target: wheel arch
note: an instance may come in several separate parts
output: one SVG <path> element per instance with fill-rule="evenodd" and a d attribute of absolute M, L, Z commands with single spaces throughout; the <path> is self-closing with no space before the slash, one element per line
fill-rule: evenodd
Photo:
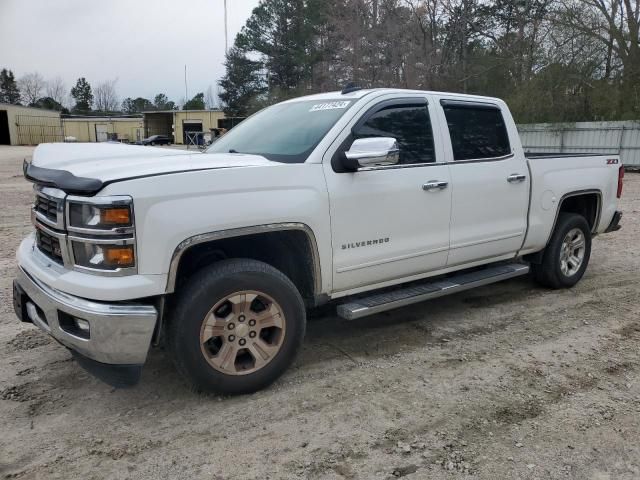
<path fill-rule="evenodd" d="M 552 226 L 545 245 L 549 243 L 557 224 L 560 213 L 564 212 L 571 213 L 576 213 L 584 216 L 591 230 L 592 234 L 596 233 L 600 220 L 602 201 L 602 192 L 598 189 L 589 189 L 587 190 L 581 190 L 565 193 L 561 198 L 557 208 Z"/>
<path fill-rule="evenodd" d="M 224 258 L 241 257 L 263 261 L 286 274 L 300 291 L 304 298 L 316 302 L 321 296 L 322 282 L 319 252 L 315 236 L 312 229 L 304 223 L 289 222 L 283 223 L 259 225 L 204 233 L 187 238 L 176 247 L 171 257 L 166 289 L 166 293 L 174 293 L 184 278 L 198 269 Z"/>
<path fill-rule="evenodd" d="M 592 235 L 596 235 L 600 219 L 602 207 L 602 192 L 598 189 L 586 189 L 568 192 L 562 195 L 555 213 L 554 218 L 543 248 L 537 252 L 525 255 L 525 258 L 532 263 L 537 264 L 541 263 L 544 252 L 548 245 L 556 228 L 559 217 L 561 212 L 576 213 L 584 216 L 590 228 Z"/>

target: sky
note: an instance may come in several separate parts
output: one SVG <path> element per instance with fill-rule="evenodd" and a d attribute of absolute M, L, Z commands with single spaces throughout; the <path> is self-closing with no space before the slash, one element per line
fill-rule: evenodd
<path fill-rule="evenodd" d="M 110 0 L 106 1 L 86 0 L 0 0 L 0 68 L 9 68 L 18 78 L 27 73 L 37 71 L 46 79 L 61 76 L 69 90 L 82 75 L 93 85 L 117 78 L 116 89 L 120 99 L 139 96 L 151 99 L 161 91 L 177 102 L 185 96 L 184 68 L 186 63 L 188 92 L 189 98 L 212 85 L 215 91 L 217 82 L 224 74 L 224 0 Z M 260 0 L 227 0 L 229 46 Z"/>

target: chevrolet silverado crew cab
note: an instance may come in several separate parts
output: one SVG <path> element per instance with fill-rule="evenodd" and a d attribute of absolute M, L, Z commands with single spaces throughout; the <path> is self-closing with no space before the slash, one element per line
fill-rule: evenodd
<path fill-rule="evenodd" d="M 303 341 L 307 309 L 331 302 L 341 317 L 349 320 L 533 272 L 535 281 L 552 288 L 569 288 L 581 279 L 589 261 L 593 235 L 618 230 L 621 214 L 617 209 L 624 172 L 617 156 L 525 154 L 507 104 L 495 98 L 425 91 L 350 88 L 342 91 L 298 98 L 271 106 L 243 121 L 203 153 L 115 144 L 41 144 L 24 167 L 24 176 L 34 184 L 33 233 L 22 242 L 17 253 L 18 270 L 14 288 L 14 308 L 21 319 L 39 327 L 71 350 L 82 366 L 112 385 L 136 383 L 151 346 L 166 345 L 178 370 L 196 389 L 231 394 L 255 391 L 273 382 L 292 362 Z"/>

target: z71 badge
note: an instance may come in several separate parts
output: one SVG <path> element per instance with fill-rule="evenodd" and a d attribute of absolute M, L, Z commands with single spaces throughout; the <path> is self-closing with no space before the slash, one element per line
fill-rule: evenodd
<path fill-rule="evenodd" d="M 371 240 L 356 242 L 352 243 L 342 244 L 342 249 L 349 249 L 363 247 L 367 246 L 384 244 L 389 242 L 389 237 L 385 237 L 387 238 L 383 238 Z"/>
<path fill-rule="evenodd" d="M 607 159 L 607 163 L 608 165 L 617 164 L 619 163 L 619 160 L 617 159 Z"/>

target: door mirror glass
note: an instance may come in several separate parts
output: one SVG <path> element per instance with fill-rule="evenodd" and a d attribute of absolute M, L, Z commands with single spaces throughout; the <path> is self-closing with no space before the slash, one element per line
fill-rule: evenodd
<path fill-rule="evenodd" d="M 346 169 L 353 171 L 366 167 L 392 165 L 397 164 L 399 160 L 399 148 L 395 138 L 387 137 L 371 137 L 369 138 L 361 138 L 354 140 L 349 150 L 345 152 L 343 162 Z"/>

